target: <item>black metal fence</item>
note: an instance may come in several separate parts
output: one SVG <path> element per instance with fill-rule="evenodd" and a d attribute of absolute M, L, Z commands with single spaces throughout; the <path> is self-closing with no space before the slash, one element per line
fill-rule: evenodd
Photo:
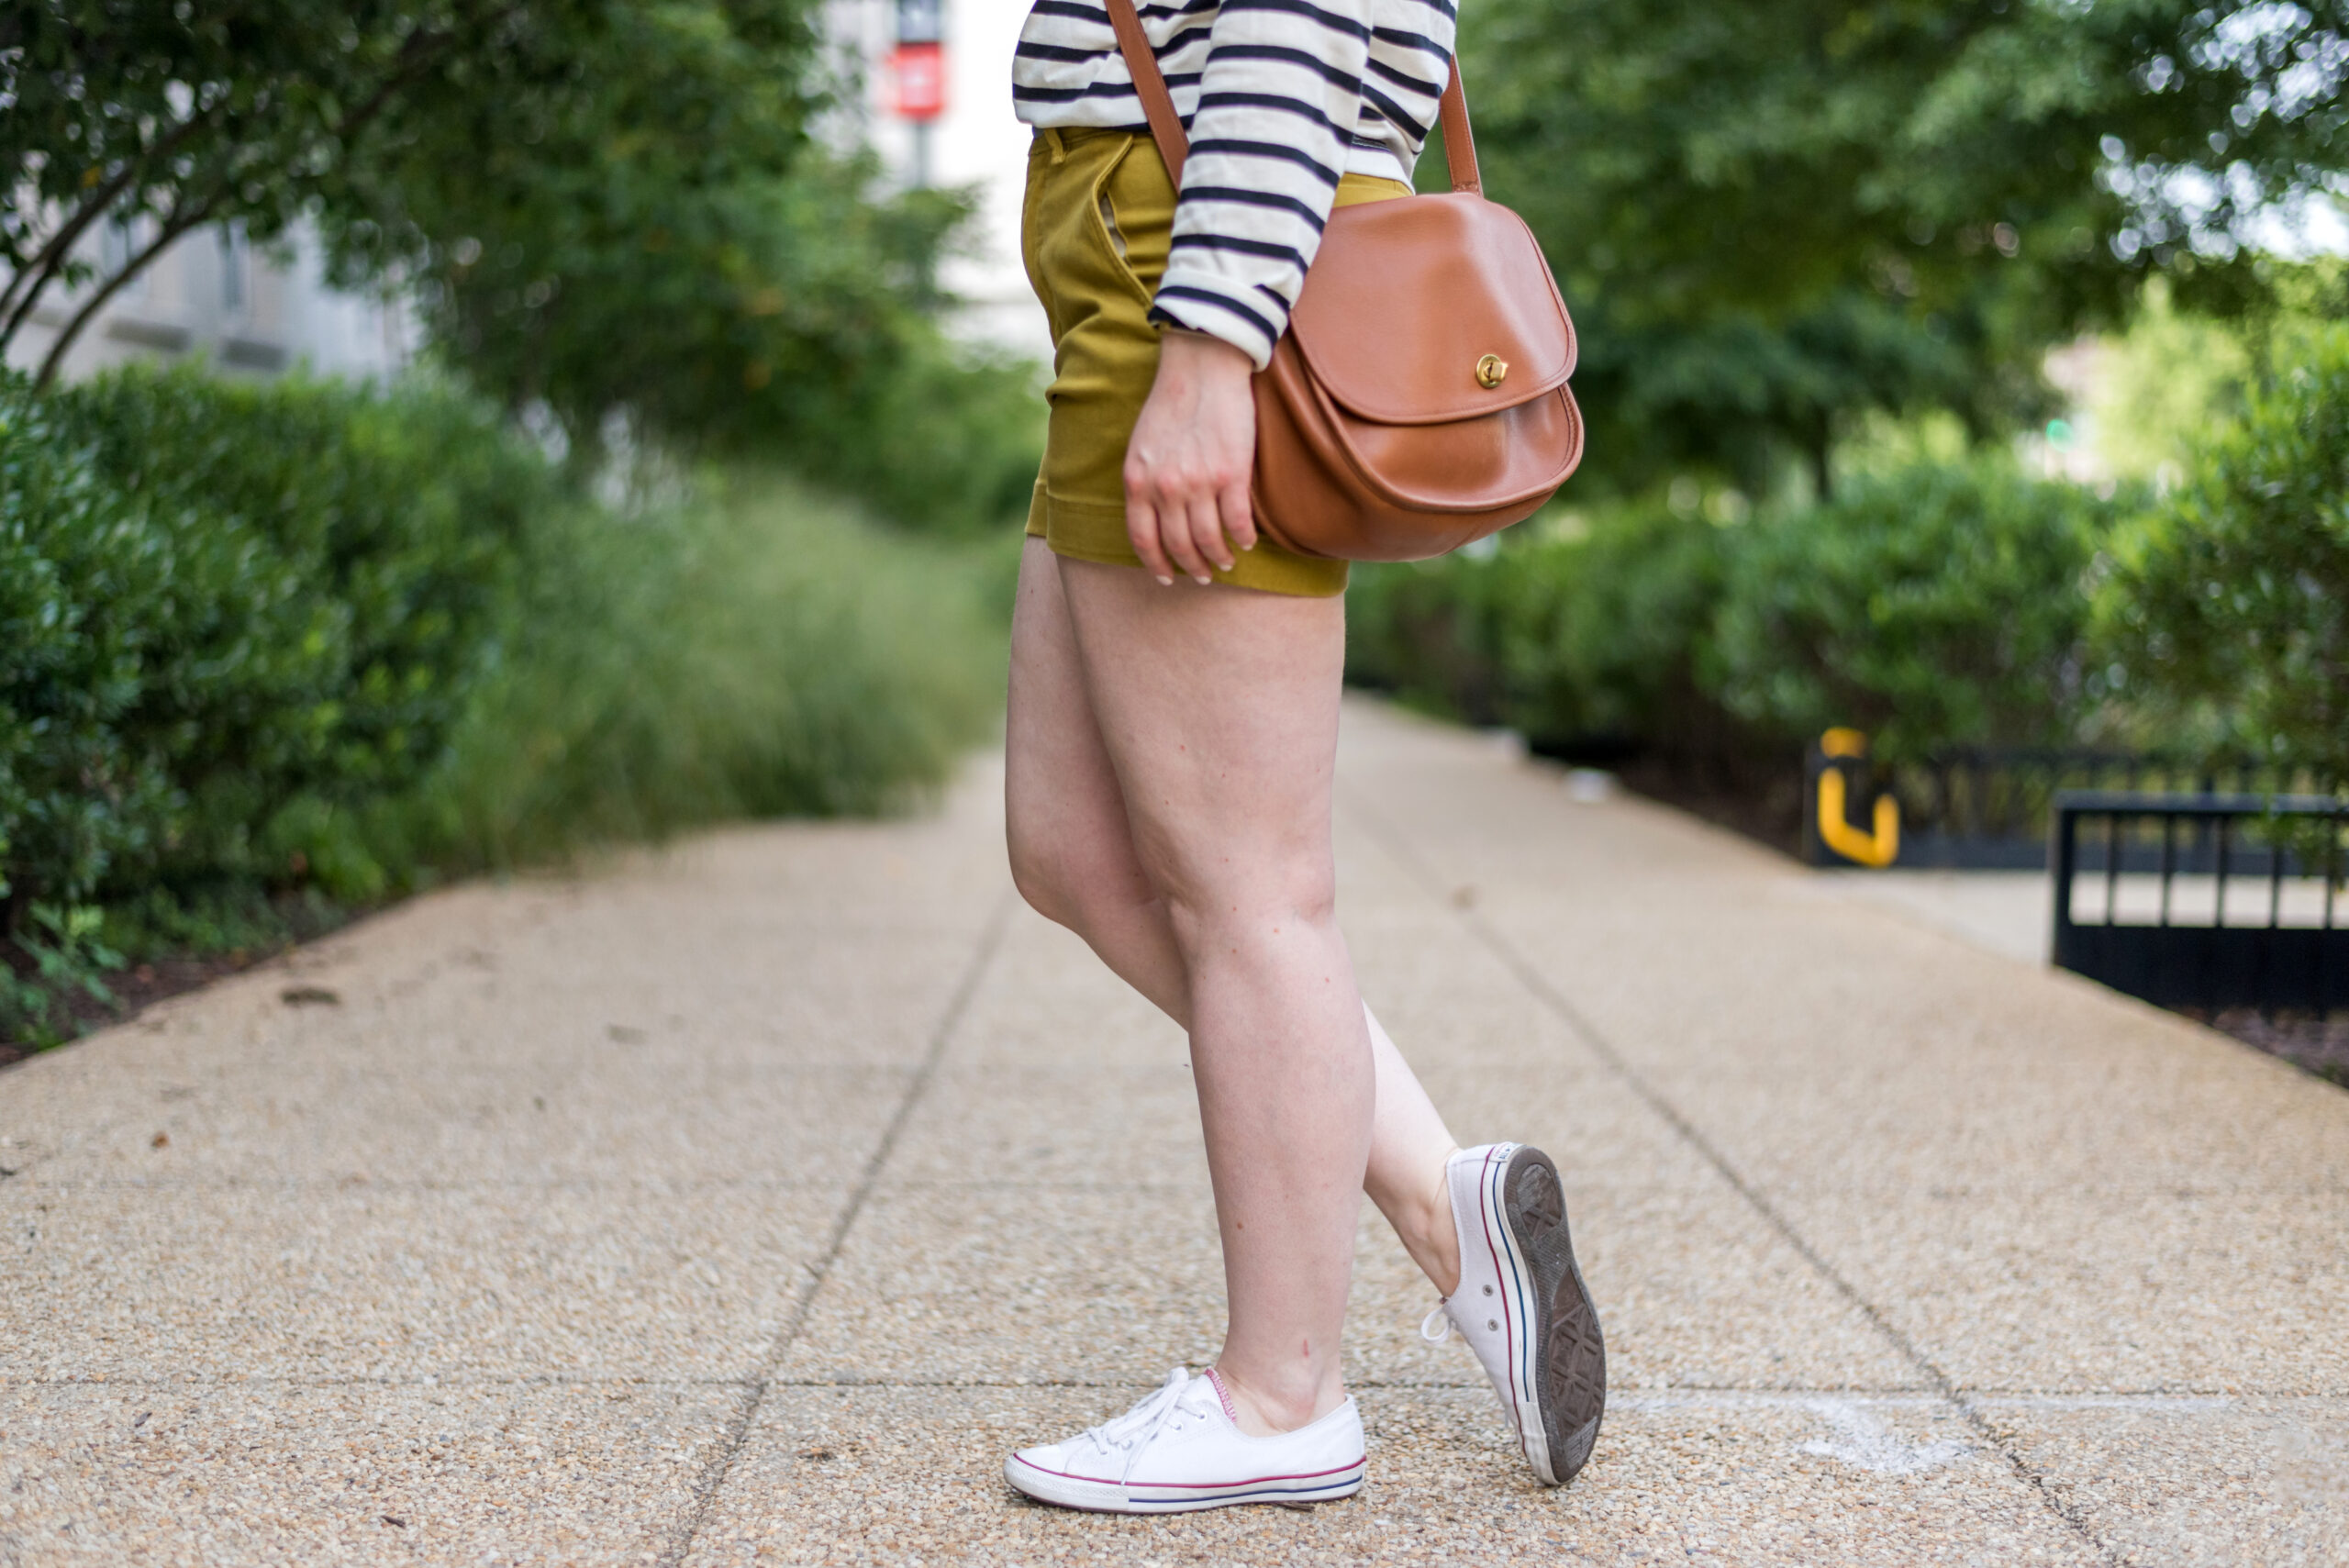
<path fill-rule="evenodd" d="M 2342 881 L 2349 866 L 2349 800 L 2324 796 L 2065 791 L 2055 795 L 2049 856 L 2054 871 L 2054 960 L 2057 965 L 2165 1006 L 2330 1009 L 2349 1005 L 2349 903 Z"/>

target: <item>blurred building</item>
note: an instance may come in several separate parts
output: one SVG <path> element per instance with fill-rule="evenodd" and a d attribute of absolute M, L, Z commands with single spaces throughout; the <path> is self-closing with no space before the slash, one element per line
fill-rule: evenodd
<path fill-rule="evenodd" d="M 270 374 L 301 366 L 320 374 L 370 377 L 405 365 L 416 346 L 412 321 L 399 305 L 327 287 L 314 235 L 298 230 L 284 249 L 250 246 L 232 228 L 194 230 L 166 250 L 106 304 L 69 349 L 61 373 L 72 379 L 135 357 L 171 361 L 198 360 L 228 373 Z M 28 373 L 38 368 L 94 285 L 70 291 L 53 285 L 8 350 L 8 363 Z M 106 223 L 80 247 L 104 277 L 111 274 L 142 240 L 136 226 Z"/>

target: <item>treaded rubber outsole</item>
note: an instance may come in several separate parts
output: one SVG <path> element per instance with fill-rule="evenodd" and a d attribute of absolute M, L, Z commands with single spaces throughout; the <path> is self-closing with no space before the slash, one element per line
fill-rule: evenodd
<path fill-rule="evenodd" d="M 1572 1251 L 1564 1192 L 1553 1163 L 1539 1150 L 1522 1145 L 1510 1153 L 1502 1182 L 1503 1212 L 1521 1254 L 1530 1261 L 1542 1320 L 1537 1326 L 1535 1384 L 1550 1473 L 1540 1476 L 1548 1485 L 1566 1484 L 1586 1463 L 1599 1431 L 1606 1397 L 1605 1354 L 1598 1317 Z"/>

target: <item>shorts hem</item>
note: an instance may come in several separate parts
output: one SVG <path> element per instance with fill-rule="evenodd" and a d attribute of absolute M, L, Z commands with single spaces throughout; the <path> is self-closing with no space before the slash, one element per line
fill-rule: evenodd
<path fill-rule="evenodd" d="M 1052 496 L 1040 486 L 1031 507 L 1030 534 L 1037 535 L 1036 515 L 1042 513 L 1041 535 L 1054 554 L 1098 564 L 1142 568 L 1127 535 L 1125 506 Z M 1344 593 L 1350 571 L 1345 562 L 1300 556 L 1263 539 L 1252 550 L 1236 551 L 1231 571 L 1212 570 L 1213 580 L 1224 584 L 1292 596 L 1330 597 Z"/>

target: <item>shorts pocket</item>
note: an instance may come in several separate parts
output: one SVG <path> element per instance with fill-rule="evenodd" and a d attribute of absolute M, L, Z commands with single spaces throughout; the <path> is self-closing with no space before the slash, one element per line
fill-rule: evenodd
<path fill-rule="evenodd" d="M 1105 257 L 1145 306 L 1152 301 L 1165 268 L 1176 197 L 1162 160 L 1147 136 L 1128 136 L 1122 148 L 1094 182 L 1090 219 Z"/>
<path fill-rule="evenodd" d="M 1107 301 L 1137 297 L 1146 306 L 1149 296 L 1118 254 L 1102 212 L 1105 190 L 1130 149 L 1130 137 L 1107 133 L 1067 139 L 1058 158 L 1047 153 L 1031 165 L 1028 229 L 1030 277 L 1051 317 L 1056 339 L 1096 314 Z M 1123 208 L 1115 208 L 1121 231 L 1130 229 Z"/>

